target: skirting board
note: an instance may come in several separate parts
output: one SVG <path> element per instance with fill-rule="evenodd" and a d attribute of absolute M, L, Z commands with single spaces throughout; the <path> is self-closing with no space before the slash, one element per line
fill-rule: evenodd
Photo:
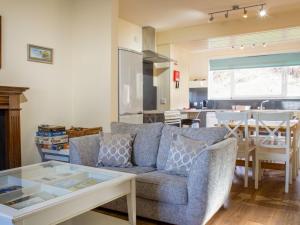
<path fill-rule="evenodd" d="M 124 220 L 113 217 L 96 212 L 92 211 L 89 212 L 73 218 L 72 219 L 65 222 L 58 224 L 61 225 L 129 225 L 129 222 Z"/>

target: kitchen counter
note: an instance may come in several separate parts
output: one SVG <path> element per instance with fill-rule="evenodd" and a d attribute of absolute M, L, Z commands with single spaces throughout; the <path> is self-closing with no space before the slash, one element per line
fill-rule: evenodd
<path fill-rule="evenodd" d="M 266 109 L 262 110 L 256 109 L 244 110 L 240 110 L 224 109 L 182 109 L 184 110 L 179 110 L 184 113 L 202 112 L 215 112 L 226 111 L 243 112 L 247 111 L 250 112 L 282 112 L 300 112 L 300 110 L 293 110 L 277 109 Z"/>
<path fill-rule="evenodd" d="M 232 112 L 234 110 L 228 109 L 183 109 L 181 110 L 180 110 L 183 119 L 190 118 L 188 119 L 193 119 L 197 118 L 200 119 L 200 127 L 212 127 L 216 125 L 214 124 L 217 124 L 216 112 L 224 111 L 228 111 Z M 158 110 L 146 110 L 148 111 L 144 111 L 144 118 L 143 116 L 144 123 L 164 122 L 164 111 Z M 285 112 L 287 111 L 300 113 L 300 110 L 270 110 L 266 109 L 268 110 L 263 110 L 263 112 Z M 260 110 L 254 109 L 250 110 L 246 110 L 244 111 L 253 112 L 260 112 Z"/>

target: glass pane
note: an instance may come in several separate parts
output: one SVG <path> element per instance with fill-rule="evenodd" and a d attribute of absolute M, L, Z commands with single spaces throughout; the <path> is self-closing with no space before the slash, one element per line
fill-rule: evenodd
<path fill-rule="evenodd" d="M 233 71 L 229 70 L 220 70 L 216 71 L 210 71 L 209 77 L 209 81 L 208 94 L 209 99 L 227 99 L 231 98 L 231 78 L 233 74 Z"/>
<path fill-rule="evenodd" d="M 244 69 L 234 70 L 234 97 L 261 97 L 266 98 L 264 97 L 280 96 L 282 93 L 282 76 L 284 72 L 282 68 L 254 68 L 250 69 Z"/>
<path fill-rule="evenodd" d="M 287 81 L 287 96 L 290 97 L 299 97 L 300 95 L 300 66 L 295 66 L 291 67 L 286 67 Z"/>

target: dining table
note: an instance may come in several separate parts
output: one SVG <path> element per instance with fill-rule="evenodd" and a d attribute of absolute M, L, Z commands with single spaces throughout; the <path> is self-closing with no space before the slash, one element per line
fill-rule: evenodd
<path fill-rule="evenodd" d="M 300 124 L 298 119 L 294 119 L 290 120 L 290 131 L 291 145 L 295 159 L 298 161 L 299 156 L 298 151 L 298 145 L 300 133 Z M 278 128 L 277 132 L 281 132 L 283 134 L 285 133 L 287 129 L 287 125 L 285 123 L 281 125 L 281 122 L 277 121 L 266 121 L 265 124 L 266 125 L 271 129 L 276 129 Z M 262 168 L 267 169 L 283 170 L 285 169 L 285 165 L 281 163 L 275 162 L 262 162 Z M 248 129 L 250 134 L 254 133 L 256 129 L 256 123 L 255 119 L 249 119 L 248 122 Z M 237 159 L 237 165 L 244 166 L 244 160 Z M 229 124 L 229 127 L 234 128 L 237 124 L 233 122 Z M 260 124 L 259 128 L 262 133 L 265 129 L 264 126 Z M 294 175 L 296 175 L 298 167 L 293 170 Z M 240 125 L 240 129 L 243 129 L 244 125 Z M 251 161 L 250 163 L 250 167 L 252 165 Z"/>

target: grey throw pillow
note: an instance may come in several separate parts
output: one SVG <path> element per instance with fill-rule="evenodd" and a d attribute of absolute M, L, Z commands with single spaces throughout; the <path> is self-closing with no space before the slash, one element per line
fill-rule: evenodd
<path fill-rule="evenodd" d="M 98 160 L 98 166 L 117 167 L 132 167 L 131 159 L 132 151 L 133 147 L 134 135 L 130 134 L 108 134 L 102 133 L 100 136 L 100 146 Z"/>
<path fill-rule="evenodd" d="M 167 161 L 166 163 L 165 170 L 166 171 L 173 174 L 184 176 L 188 176 L 190 170 L 194 162 L 201 152 L 208 146 L 205 142 L 191 139 L 177 134 L 173 134 L 172 137 L 173 137 Z"/>

